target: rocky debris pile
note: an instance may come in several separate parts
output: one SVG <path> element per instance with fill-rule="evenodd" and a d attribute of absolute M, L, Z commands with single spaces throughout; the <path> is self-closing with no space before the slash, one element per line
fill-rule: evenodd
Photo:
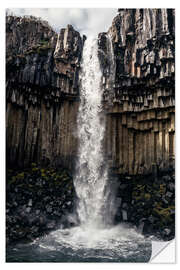
<path fill-rule="evenodd" d="M 159 238 L 167 241 L 174 238 L 175 232 L 175 177 L 173 171 L 165 175 L 160 175 L 156 178 L 151 175 L 144 178 L 142 176 L 132 177 L 128 176 L 123 179 L 119 179 L 120 182 L 117 194 L 116 203 L 118 210 L 115 219 L 116 222 L 129 222 L 135 224 L 138 229 L 140 233 L 147 235 L 154 235 Z"/>
<path fill-rule="evenodd" d="M 74 203 L 75 193 L 72 178 L 63 168 L 56 172 L 53 168 L 40 168 L 35 164 L 31 164 L 33 165 L 31 169 L 16 172 L 12 170 L 8 170 L 7 179 L 6 213 L 6 217 L 7 241 L 9 242 L 21 240 L 31 240 L 35 238 L 59 227 L 61 228 L 75 225 L 77 221 L 76 217 L 74 217 Z"/>

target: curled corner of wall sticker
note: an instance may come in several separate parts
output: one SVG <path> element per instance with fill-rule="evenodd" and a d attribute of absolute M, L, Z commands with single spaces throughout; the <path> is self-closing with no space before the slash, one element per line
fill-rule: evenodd
<path fill-rule="evenodd" d="M 161 241 L 152 241 L 152 253 L 151 258 L 149 262 L 152 263 L 170 263 L 175 264 L 176 262 L 176 258 L 175 239 L 173 239 L 173 240 L 165 242 Z"/>

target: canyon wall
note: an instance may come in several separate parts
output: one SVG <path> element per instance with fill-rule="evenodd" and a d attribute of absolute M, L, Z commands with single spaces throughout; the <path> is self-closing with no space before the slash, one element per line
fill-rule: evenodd
<path fill-rule="evenodd" d="M 174 167 L 175 131 L 175 117 L 174 113 L 175 103 L 175 84 L 174 80 L 175 66 L 175 27 L 174 23 L 175 17 L 174 10 L 170 9 L 119 9 L 118 14 L 114 19 L 112 25 L 107 34 L 111 36 L 114 55 L 114 65 L 109 59 L 109 38 L 106 33 L 99 33 L 100 57 L 104 76 L 103 81 L 105 97 L 105 105 L 107 112 L 106 153 L 110 165 L 115 173 L 135 175 L 140 174 L 146 174 L 162 170 L 167 170 Z M 110 90 L 109 76 L 111 76 L 110 69 L 114 68 L 115 80 L 112 89 Z"/>
<path fill-rule="evenodd" d="M 135 175 L 156 172 L 157 168 L 165 171 L 174 166 L 174 141 L 175 121 L 174 114 L 175 100 L 175 84 L 174 80 L 175 66 L 175 15 L 173 9 L 119 9 L 118 14 L 114 19 L 107 33 L 99 33 L 99 56 L 103 72 L 102 84 L 104 88 L 104 107 L 107 115 L 106 120 L 105 156 L 114 173 Z M 62 165 L 73 170 L 78 144 L 76 133 L 76 121 L 79 99 L 79 83 L 78 78 L 84 38 L 69 25 L 57 35 L 47 23 L 33 17 L 20 18 L 13 16 L 6 16 L 6 58 L 7 130 L 7 165 L 23 167 L 35 162 L 46 165 L 50 164 L 55 166 Z M 112 37 L 112 45 L 108 37 Z"/>
<path fill-rule="evenodd" d="M 59 36 L 52 30 L 48 23 L 33 17 L 22 17 L 7 16 L 6 21 L 6 79 L 7 111 L 6 115 L 7 137 L 6 143 L 7 149 L 7 166 L 28 167 L 33 161 L 45 165 L 61 165 L 65 167 L 72 168 L 77 149 L 76 126 L 76 120 L 78 105 L 79 88 L 78 87 L 78 75 L 83 44 L 83 40 L 78 32 L 74 30 L 72 26 L 68 25 L 66 29 L 61 29 Z"/>

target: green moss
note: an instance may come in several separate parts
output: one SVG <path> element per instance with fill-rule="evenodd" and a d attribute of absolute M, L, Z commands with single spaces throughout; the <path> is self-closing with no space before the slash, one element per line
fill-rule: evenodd
<path fill-rule="evenodd" d="M 39 44 L 42 45 L 47 46 L 48 44 L 48 39 L 43 39 L 41 40 L 40 40 Z"/>
<path fill-rule="evenodd" d="M 48 52 L 51 47 L 48 45 L 43 45 L 37 48 L 37 53 L 42 56 L 45 55 L 47 55 Z"/>
<path fill-rule="evenodd" d="M 166 185 L 164 184 L 160 184 L 160 187 L 159 192 L 161 195 L 165 194 L 166 190 Z"/>
<path fill-rule="evenodd" d="M 145 185 L 137 185 L 137 189 L 141 191 L 145 189 Z"/>
<path fill-rule="evenodd" d="M 24 179 L 24 172 L 17 174 L 16 178 L 19 179 Z"/>
<path fill-rule="evenodd" d="M 38 165 L 35 163 L 31 163 L 32 168 L 33 167 L 36 167 Z"/>
<path fill-rule="evenodd" d="M 145 200 L 150 200 L 151 196 L 149 193 L 145 193 L 144 196 Z"/>
<path fill-rule="evenodd" d="M 48 43 L 48 42 L 43 41 L 45 42 L 40 44 L 42 45 L 38 45 L 33 47 L 29 50 L 28 50 L 24 53 L 25 55 L 36 54 L 43 55 L 41 56 L 47 55 L 49 49 L 51 48 L 49 44 Z"/>
<path fill-rule="evenodd" d="M 34 172 L 38 171 L 40 169 L 37 167 L 33 167 L 32 170 Z"/>
<path fill-rule="evenodd" d="M 16 180 L 16 176 L 12 176 L 9 182 L 10 185 L 16 182 L 17 178 Z"/>
<path fill-rule="evenodd" d="M 156 207 L 158 208 L 153 208 L 153 213 L 157 216 L 161 218 L 163 222 L 170 222 L 172 220 L 171 215 L 171 210 L 174 210 L 175 207 L 173 206 L 169 206 L 168 208 Z"/>

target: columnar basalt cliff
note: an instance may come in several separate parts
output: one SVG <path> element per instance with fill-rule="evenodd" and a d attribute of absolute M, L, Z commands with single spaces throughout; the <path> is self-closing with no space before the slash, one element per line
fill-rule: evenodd
<path fill-rule="evenodd" d="M 104 76 L 103 81 L 105 105 L 107 112 L 106 156 L 115 172 L 121 174 L 143 174 L 150 173 L 158 168 L 165 170 L 174 165 L 174 130 L 175 126 L 174 115 L 174 78 L 175 66 L 174 37 L 175 33 L 174 18 L 174 9 L 118 9 L 119 13 L 114 19 L 108 33 L 99 33 L 99 55 Z M 45 164 L 61 164 L 72 169 L 77 150 L 76 125 L 76 119 L 78 106 L 79 86 L 78 76 L 84 39 L 70 24 L 66 29 L 61 29 L 60 34 L 56 34 L 47 23 L 33 17 L 23 18 L 8 16 L 6 26 L 7 33 L 6 37 L 7 73 L 7 160 L 10 165 L 27 166 L 33 161 Z M 114 62 L 113 69 L 114 76 L 112 76 L 112 55 L 110 58 L 110 45 L 108 36 L 112 37 L 112 46 Z"/>
<path fill-rule="evenodd" d="M 6 71 L 7 93 L 7 164 L 22 167 L 27 166 L 34 161 L 45 165 L 49 164 L 58 166 L 58 164 L 71 168 L 77 147 L 75 132 L 76 132 L 76 120 L 78 104 L 78 77 L 83 41 L 78 32 L 74 30 L 72 26 L 68 25 L 66 29 L 61 29 L 60 34 L 56 34 L 47 23 L 33 17 L 23 18 L 8 16 L 6 26 L 6 44 L 7 48 L 6 53 L 7 60 L 6 63 L 7 67 Z"/>
<path fill-rule="evenodd" d="M 109 180 L 116 184 L 116 205 L 117 211 L 114 222 L 128 221 L 136 225 L 141 232 L 147 233 L 158 232 L 160 236 L 167 240 L 174 237 L 174 223 L 175 187 L 174 183 L 175 133 L 175 13 L 173 9 L 120 9 L 107 33 L 100 33 L 98 37 L 99 59 L 103 75 L 102 82 L 104 97 L 103 105 L 106 116 L 106 129 L 104 141 L 104 159 L 110 169 Z M 79 103 L 79 75 L 84 39 L 70 24 L 57 35 L 46 22 L 31 16 L 22 18 L 14 16 L 6 16 L 6 86 L 7 104 L 6 121 L 7 131 L 6 147 L 7 169 L 18 168 L 19 172 L 14 173 L 11 169 L 7 184 L 8 193 L 7 206 L 10 218 L 6 220 L 11 233 L 15 234 L 14 238 L 19 237 L 18 230 L 14 229 L 18 222 L 22 222 L 17 218 L 27 212 L 25 216 L 29 216 L 29 208 L 42 212 L 42 215 L 47 215 L 49 204 L 52 204 L 48 218 L 56 217 L 57 221 L 67 207 L 71 212 L 75 193 L 71 178 L 66 177 L 65 173 L 55 174 L 51 169 L 55 170 L 64 167 L 73 172 L 78 151 L 77 124 L 77 118 Z M 42 187 L 40 198 L 34 189 L 33 185 Z M 45 205 L 46 210 L 39 209 L 39 197 Z M 48 201 L 45 196 L 47 187 L 51 189 Z M 53 190 L 58 183 L 57 195 Z M 54 201 L 58 202 L 59 211 L 57 215 L 57 205 Z M 15 213 L 18 221 L 13 222 Z M 25 179 L 22 185 L 18 179 Z M 39 221 L 40 231 L 43 224 Z M 33 198 L 34 205 L 29 202 Z M 62 190 L 60 199 L 58 193 Z M 31 219 L 28 226 L 32 225 Z"/>
<path fill-rule="evenodd" d="M 115 62 L 115 79 L 111 99 L 112 106 L 107 107 L 106 153 L 111 165 L 116 173 L 134 175 L 151 173 L 157 169 L 164 170 L 174 166 L 174 136 L 175 122 L 174 117 L 175 95 L 174 83 L 175 61 L 175 47 L 174 10 L 170 9 L 118 9 L 119 14 L 114 19 L 108 33 L 112 40 Z M 109 104 L 109 83 L 108 79 L 111 66 L 108 60 L 109 54 L 108 46 L 109 40 L 106 33 L 101 33 L 99 36 L 100 55 L 104 76 L 105 101 Z"/>

